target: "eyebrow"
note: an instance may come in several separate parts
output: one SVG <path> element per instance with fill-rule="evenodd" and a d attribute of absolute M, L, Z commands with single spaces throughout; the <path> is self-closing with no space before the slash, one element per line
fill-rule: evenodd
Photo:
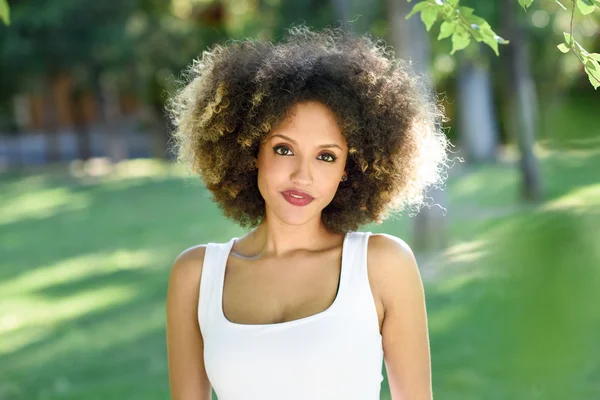
<path fill-rule="evenodd" d="M 273 134 L 270 139 L 272 139 L 276 137 L 279 137 L 289 141 L 293 143 L 293 144 L 297 144 L 297 142 L 293 139 L 287 136 L 280 134 Z M 334 144 L 324 144 L 317 147 L 322 148 L 327 148 L 336 147 L 341 150 L 343 150 L 338 144 L 332 143 Z"/>

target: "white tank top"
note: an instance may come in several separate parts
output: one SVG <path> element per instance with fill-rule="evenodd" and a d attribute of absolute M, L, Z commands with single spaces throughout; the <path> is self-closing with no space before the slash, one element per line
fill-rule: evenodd
<path fill-rule="evenodd" d="M 276 324 L 240 324 L 229 321 L 223 313 L 222 300 L 226 261 L 237 237 L 226 243 L 211 243 L 207 245 L 201 277 L 198 316 L 204 343 L 204 359 L 207 375 L 219 400 L 336 400 L 379 400 L 382 377 L 383 350 L 377 312 L 367 276 L 367 245 L 370 232 L 349 232 L 343 239 L 341 270 L 337 295 L 331 306 L 320 313 L 299 319 Z"/>

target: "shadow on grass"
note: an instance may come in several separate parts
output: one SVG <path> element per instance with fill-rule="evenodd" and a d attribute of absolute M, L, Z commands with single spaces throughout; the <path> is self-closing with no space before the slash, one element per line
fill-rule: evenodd
<path fill-rule="evenodd" d="M 22 177 L 26 184 L 15 178 L 2 177 L 0 190 L 8 195 L 0 202 L 4 212 L 21 212 L 18 218 L 0 225 L 1 249 L 0 280 L 4 293 L 0 331 L 5 343 L 0 370 L 0 399 L 164 399 L 169 397 L 166 364 L 164 306 L 169 268 L 176 255 L 187 247 L 210 241 L 228 240 L 243 230 L 224 218 L 199 184 L 176 178 L 147 178 L 83 185 L 71 179 L 58 179 L 52 176 Z M 23 211 L 21 198 L 41 192 L 40 205 L 44 206 L 44 191 L 60 189 L 62 198 L 43 215 L 33 208 Z M 83 207 L 69 207 L 70 196 L 86 199 Z M 109 296 L 123 292 L 118 299 L 102 299 L 104 291 Z"/>
<path fill-rule="evenodd" d="M 43 268 L 70 258 L 91 253 L 110 252 L 125 248 L 138 249 L 143 248 L 160 249 L 174 258 L 175 254 L 187 247 L 209 241 L 227 240 L 241 230 L 223 217 L 208 197 L 207 192 L 198 185 L 192 185 L 179 179 L 143 179 L 124 182 L 83 186 L 74 184 L 66 188 L 71 195 L 83 195 L 87 201 L 85 207 L 74 209 L 62 206 L 49 211 L 50 215 L 41 217 L 25 216 L 10 223 L 0 224 L 0 235 L 3 239 L 0 249 L 3 255 L 0 265 L 0 280 L 5 281 L 37 268 Z M 26 193 L 26 189 L 16 195 L 15 207 L 19 207 L 18 196 Z M 52 186 L 54 182 L 50 181 L 41 187 Z"/>

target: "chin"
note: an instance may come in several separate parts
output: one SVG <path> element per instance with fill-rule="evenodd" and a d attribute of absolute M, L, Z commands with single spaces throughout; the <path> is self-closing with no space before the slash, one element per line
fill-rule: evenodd
<path fill-rule="evenodd" d="M 294 213 L 294 212 L 283 211 L 279 210 L 282 212 L 275 213 L 278 219 L 288 225 L 296 226 L 300 226 L 305 224 L 316 217 L 318 216 L 312 213 L 298 212 Z"/>
<path fill-rule="evenodd" d="M 271 208 L 271 211 L 274 216 L 285 224 L 295 226 L 300 226 L 305 224 L 315 218 L 319 217 L 322 210 L 316 208 L 314 203 L 304 207 L 296 207 L 288 203 L 283 200 L 283 204 L 275 209 Z"/>

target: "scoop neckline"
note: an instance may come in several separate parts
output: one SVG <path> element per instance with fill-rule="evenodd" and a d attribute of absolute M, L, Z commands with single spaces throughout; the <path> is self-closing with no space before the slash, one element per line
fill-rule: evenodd
<path fill-rule="evenodd" d="M 275 323 L 257 324 L 247 324 L 230 321 L 225 315 L 223 308 L 224 285 L 227 262 L 233 246 L 238 237 L 232 238 L 227 245 L 224 259 L 222 263 L 219 297 L 219 304 L 218 308 L 221 319 L 227 324 L 235 327 L 244 328 L 261 328 L 290 326 L 299 324 L 318 319 L 332 312 L 337 306 L 344 292 L 345 288 L 346 264 L 348 263 L 347 256 L 347 243 L 349 236 L 353 233 L 350 231 L 345 234 L 342 244 L 342 250 L 340 272 L 338 288 L 336 296 L 331 305 L 326 309 L 317 313 L 301 318 L 289 321 Z"/>

